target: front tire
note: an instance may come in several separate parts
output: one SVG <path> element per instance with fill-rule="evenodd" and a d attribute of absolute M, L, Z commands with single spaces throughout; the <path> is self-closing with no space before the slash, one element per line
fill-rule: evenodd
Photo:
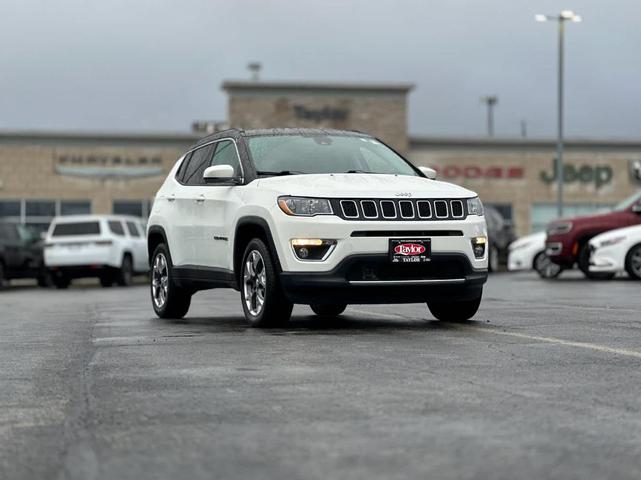
<path fill-rule="evenodd" d="M 482 296 L 482 291 L 477 297 L 470 300 L 433 301 L 428 301 L 427 306 L 434 317 L 441 321 L 452 322 L 462 322 L 471 319 L 477 312 L 481 302 Z"/>
<path fill-rule="evenodd" d="M 165 244 L 160 244 L 155 248 L 152 258 L 151 279 L 150 286 L 152 305 L 157 316 L 161 318 L 178 319 L 183 318 L 189 310 L 192 293 L 176 285 L 173 278 L 173 266 L 168 248 Z"/>
<path fill-rule="evenodd" d="M 343 313 L 348 305 L 344 304 L 329 304 L 317 305 L 313 304 L 309 306 L 315 314 L 322 317 L 334 317 L 339 315 Z"/>
<path fill-rule="evenodd" d="M 637 244 L 631 248 L 628 252 L 626 256 L 625 264 L 625 268 L 627 272 L 630 277 L 637 280 L 641 280 L 641 244 Z"/>
<path fill-rule="evenodd" d="M 500 254 L 498 249 L 494 246 L 490 245 L 488 252 L 488 272 L 498 272 L 500 265 L 499 258 Z"/>
<path fill-rule="evenodd" d="M 268 248 L 261 239 L 255 238 L 248 243 L 241 264 L 241 270 L 239 279 L 242 305 L 246 319 L 252 327 L 270 327 L 286 325 L 289 321 L 293 307 L 292 303 L 287 300 L 282 290 L 272 255 Z"/>
<path fill-rule="evenodd" d="M 538 253 L 535 257 L 533 263 L 533 268 L 538 274 L 541 278 L 546 279 L 552 279 L 557 278 L 560 274 L 562 270 L 561 266 L 551 261 L 548 255 L 544 251 Z"/>

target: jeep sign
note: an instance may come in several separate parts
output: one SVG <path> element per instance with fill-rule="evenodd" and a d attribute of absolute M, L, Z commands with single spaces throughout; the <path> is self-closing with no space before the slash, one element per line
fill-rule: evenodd
<path fill-rule="evenodd" d="M 568 184 L 577 182 L 584 185 L 593 184 L 598 189 L 605 185 L 610 183 L 613 177 L 613 169 L 608 165 L 592 165 L 586 164 L 579 166 L 571 164 L 565 164 L 563 170 L 563 179 L 564 183 Z M 551 184 L 557 181 L 556 166 L 556 159 L 553 159 L 550 171 L 541 170 L 539 175 L 540 179 L 546 184 Z"/>

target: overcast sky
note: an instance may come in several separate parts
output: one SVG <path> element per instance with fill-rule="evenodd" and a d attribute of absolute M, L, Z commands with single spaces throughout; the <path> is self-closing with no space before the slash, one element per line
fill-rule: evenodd
<path fill-rule="evenodd" d="M 569 137 L 641 138 L 641 0 L 539 0 L 341 0 L 310 1 L 300 0 L 2 0 L 0 15 L 0 130 L 187 131 L 193 119 L 226 119 L 226 98 L 219 86 L 224 79 L 248 79 L 247 62 L 263 62 L 263 80 L 410 82 L 417 86 L 410 96 L 410 132 L 423 135 L 482 135 L 485 131 L 485 110 L 478 97 L 497 93 L 496 132 L 499 136 L 518 136 L 521 119 L 526 119 L 530 137 L 553 136 L 555 132 L 557 37 L 555 24 L 534 22 L 534 13 L 555 13 L 567 8 L 582 14 L 584 23 L 567 25 L 566 47 L 566 130 Z"/>

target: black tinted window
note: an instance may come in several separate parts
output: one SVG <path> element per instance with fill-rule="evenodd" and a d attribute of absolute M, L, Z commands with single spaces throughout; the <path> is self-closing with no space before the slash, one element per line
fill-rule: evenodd
<path fill-rule="evenodd" d="M 113 221 L 108 221 L 108 225 L 111 232 L 116 235 L 120 236 L 124 236 L 124 230 L 121 222 L 120 221 L 112 220 Z"/>
<path fill-rule="evenodd" d="M 130 236 L 135 237 L 140 237 L 140 234 L 137 228 L 135 223 L 131 221 L 127 221 L 126 224 L 127 230 Z"/>
<path fill-rule="evenodd" d="M 56 224 L 52 233 L 52 236 L 56 237 L 63 236 L 88 235 L 96 235 L 100 234 L 100 226 L 99 222 L 78 222 L 74 223 L 64 223 Z"/>
<path fill-rule="evenodd" d="M 194 151 L 182 182 L 188 185 L 199 185 L 203 184 L 202 178 L 204 171 L 209 165 L 214 147 L 212 144 L 208 146 L 202 147 Z"/>
<path fill-rule="evenodd" d="M 186 155 L 179 168 L 176 175 L 176 179 L 181 182 L 183 181 L 186 169 L 187 169 L 192 153 L 190 153 Z"/>

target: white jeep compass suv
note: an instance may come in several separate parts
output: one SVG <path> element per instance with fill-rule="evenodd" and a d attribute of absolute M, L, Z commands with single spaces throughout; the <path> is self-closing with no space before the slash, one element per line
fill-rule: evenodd
<path fill-rule="evenodd" d="M 148 248 L 152 272 L 151 301 L 157 315 L 164 318 L 181 318 L 187 313 L 192 295 L 199 290 L 223 287 L 239 290 L 246 319 L 254 326 L 271 326 L 288 322 L 294 303 L 309 304 L 316 315 L 340 315 L 348 304 L 426 302 L 433 315 L 440 320 L 467 320 L 477 313 L 487 275 L 487 234 L 482 203 L 475 193 L 458 186 L 434 180 L 434 170 L 416 167 L 375 137 L 356 132 L 314 129 L 284 129 L 242 130 L 232 129 L 203 138 L 180 158 L 157 193 L 148 225 Z"/>

